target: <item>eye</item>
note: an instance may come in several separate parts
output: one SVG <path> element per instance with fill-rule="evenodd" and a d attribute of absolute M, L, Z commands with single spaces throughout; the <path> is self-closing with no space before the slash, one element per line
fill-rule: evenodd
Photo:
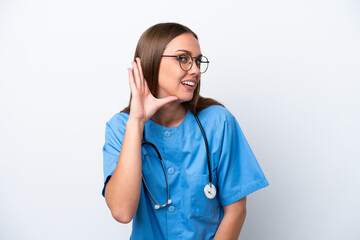
<path fill-rule="evenodd" d="M 195 61 L 196 64 L 199 68 L 202 62 L 201 59 L 198 59 L 198 57 Z"/>
<path fill-rule="evenodd" d="M 185 55 L 179 55 L 181 56 L 177 56 L 177 60 L 180 62 L 185 62 L 185 63 L 189 61 L 189 57 Z"/>

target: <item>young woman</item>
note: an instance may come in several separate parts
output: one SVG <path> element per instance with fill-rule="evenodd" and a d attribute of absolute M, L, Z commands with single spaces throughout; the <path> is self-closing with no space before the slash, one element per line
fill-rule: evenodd
<path fill-rule="evenodd" d="M 185 26 L 174 23 L 162 23 L 153 26 L 143 33 L 138 43 L 132 67 L 128 69 L 131 94 L 130 105 L 121 112 L 116 114 L 106 123 L 105 144 L 103 148 L 104 160 L 104 185 L 103 194 L 113 217 L 121 223 L 127 223 L 133 220 L 131 239 L 238 239 L 246 214 L 246 196 L 268 184 L 234 116 L 217 101 L 199 96 L 201 75 L 207 70 L 209 60 L 202 54 L 196 34 Z"/>

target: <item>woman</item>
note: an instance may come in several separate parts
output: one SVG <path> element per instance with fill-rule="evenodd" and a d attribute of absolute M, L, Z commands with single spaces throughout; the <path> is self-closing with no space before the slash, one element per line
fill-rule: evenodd
<path fill-rule="evenodd" d="M 245 219 L 246 211 L 246 196 L 268 184 L 234 116 L 219 103 L 213 99 L 200 97 L 200 76 L 207 70 L 208 60 L 201 53 L 197 35 L 187 27 L 174 23 L 163 23 L 152 26 L 141 36 L 136 49 L 132 69 L 128 69 L 131 94 L 130 105 L 121 112 L 114 115 L 106 124 L 106 141 L 103 149 L 104 157 L 104 185 L 103 194 L 113 217 L 121 223 L 127 223 L 133 220 L 131 239 L 237 239 Z"/>

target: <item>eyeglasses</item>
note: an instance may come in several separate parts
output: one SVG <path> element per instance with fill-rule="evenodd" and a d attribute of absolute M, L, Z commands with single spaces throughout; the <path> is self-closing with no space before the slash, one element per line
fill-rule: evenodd
<path fill-rule="evenodd" d="M 192 68 L 194 60 L 195 58 L 195 63 L 196 65 L 199 69 L 201 74 L 205 73 L 208 68 L 209 61 L 208 60 L 205 56 L 196 57 L 192 57 L 190 54 L 186 53 L 182 53 L 181 55 L 162 55 L 162 57 L 173 57 L 177 58 L 176 60 L 178 61 L 180 66 L 183 71 L 188 71 Z"/>

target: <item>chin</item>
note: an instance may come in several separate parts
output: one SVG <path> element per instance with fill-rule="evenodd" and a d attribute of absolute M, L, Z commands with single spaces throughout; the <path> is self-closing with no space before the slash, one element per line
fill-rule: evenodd
<path fill-rule="evenodd" d="M 177 97 L 180 99 L 178 101 L 182 103 L 184 102 L 188 102 L 192 100 L 193 99 L 193 95 L 189 96 L 185 97 L 187 96 L 179 97 L 181 96 Z"/>

